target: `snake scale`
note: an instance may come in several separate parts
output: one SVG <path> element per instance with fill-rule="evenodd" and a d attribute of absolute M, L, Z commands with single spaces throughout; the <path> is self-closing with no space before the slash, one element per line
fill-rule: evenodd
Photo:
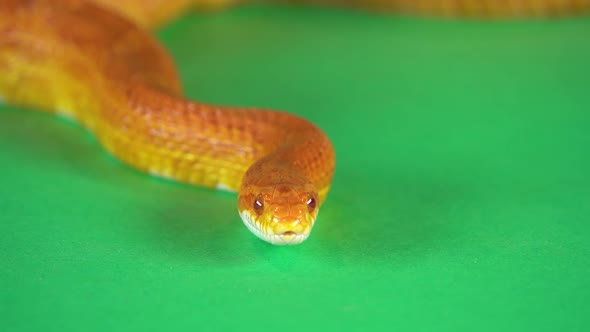
<path fill-rule="evenodd" d="M 302 243 L 309 236 L 319 211 L 327 196 L 335 170 L 335 153 L 332 143 L 322 130 L 307 120 L 285 112 L 216 106 L 183 99 L 181 84 L 173 60 L 149 31 L 191 8 L 218 8 L 233 4 L 232 0 L 0 0 L 0 96 L 4 102 L 60 114 L 73 118 L 93 133 L 107 151 L 128 165 L 144 172 L 190 184 L 238 192 L 238 211 L 246 227 L 258 237 L 270 243 L 281 245 Z M 590 0 L 350 0 L 338 2 L 331 0 L 309 0 L 314 3 L 330 5 L 337 4 L 347 6 L 417 14 L 492 17 L 555 15 L 584 12 L 590 10 Z M 295 0 L 290 2 L 304 3 L 309 1 Z"/>

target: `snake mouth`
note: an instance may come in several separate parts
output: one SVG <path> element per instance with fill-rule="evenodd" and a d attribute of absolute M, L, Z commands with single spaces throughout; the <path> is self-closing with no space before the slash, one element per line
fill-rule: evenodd
<path fill-rule="evenodd" d="M 258 221 L 252 217 L 252 216 L 248 211 L 244 211 L 239 213 L 243 222 L 248 229 L 259 238 L 269 243 L 276 245 L 294 245 L 299 244 L 306 240 L 309 235 L 309 231 L 302 233 L 298 233 L 291 231 L 286 231 L 279 234 L 273 234 L 270 229 L 264 229 Z"/>
<path fill-rule="evenodd" d="M 300 234 L 290 231 L 281 234 L 273 235 L 272 236 L 274 241 L 270 243 L 281 245 L 293 245 L 298 244 L 304 241 L 308 236 L 308 234 Z"/>

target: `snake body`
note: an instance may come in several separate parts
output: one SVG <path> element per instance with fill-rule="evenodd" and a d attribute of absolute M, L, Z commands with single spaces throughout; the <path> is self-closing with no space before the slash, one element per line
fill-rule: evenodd
<path fill-rule="evenodd" d="M 238 192 L 238 210 L 247 228 L 260 238 L 274 244 L 295 244 L 304 241 L 309 235 L 329 190 L 335 169 L 335 154 L 332 144 L 324 132 L 309 121 L 285 112 L 215 106 L 187 100 L 182 95 L 181 85 L 172 59 L 146 28 L 161 24 L 195 4 L 189 0 L 118 0 L 1 0 L 0 6 L 0 96 L 5 102 L 58 113 L 75 119 L 94 134 L 107 151 L 128 165 L 142 171 L 189 184 Z M 491 1 L 446 0 L 444 6 L 431 1 L 387 1 L 373 0 L 372 5 L 408 11 L 472 13 L 481 7 L 480 13 L 553 13 L 584 10 L 590 8 L 590 0 L 565 1 L 555 0 L 499 1 L 506 5 L 474 7 Z M 219 0 L 202 0 L 196 4 L 216 7 L 227 4 Z M 537 6 L 508 7 L 508 3 L 526 3 Z"/>

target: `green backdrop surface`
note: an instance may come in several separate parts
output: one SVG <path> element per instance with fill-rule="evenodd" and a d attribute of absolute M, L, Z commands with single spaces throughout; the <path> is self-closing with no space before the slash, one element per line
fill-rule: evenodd
<path fill-rule="evenodd" d="M 235 195 L 171 183 L 133 171 L 106 154 L 87 131 L 66 120 L 5 105 L 0 110 L 0 329 L 4 331 L 109 331 L 189 329 L 208 332 L 215 329 L 285 331 L 316 329 L 442 331 L 499 331 L 508 330 L 581 331 L 590 329 L 589 279 L 590 255 L 590 19 L 581 17 L 555 20 L 486 22 L 419 19 L 312 8 L 258 6 L 215 13 L 187 15 L 157 32 L 176 60 L 189 97 L 211 103 L 266 107 L 290 111 L 311 119 L 329 134 L 337 150 L 338 165 L 332 191 L 308 242 L 296 247 L 273 247 L 253 237 L 238 219 Z"/>

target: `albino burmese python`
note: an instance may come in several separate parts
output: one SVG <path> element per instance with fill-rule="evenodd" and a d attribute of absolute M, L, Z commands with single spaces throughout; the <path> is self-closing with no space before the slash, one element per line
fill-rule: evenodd
<path fill-rule="evenodd" d="M 147 30 L 168 20 L 191 7 L 217 7 L 229 4 L 222 0 L 93 0 L 0 0 L 0 96 L 6 102 L 55 112 L 74 118 L 95 134 L 101 145 L 112 154 L 127 164 L 140 170 L 186 183 L 238 192 L 238 210 L 246 226 L 260 238 L 274 244 L 297 244 L 308 238 L 320 208 L 328 193 L 335 168 L 335 154 L 330 140 L 318 127 L 303 119 L 283 112 L 220 107 L 183 99 L 180 82 L 172 59 Z M 549 15 L 587 11 L 590 7 L 590 0 L 374 0 L 362 1 L 348 0 L 341 4 L 415 13 L 491 16 Z M 338 1 L 324 0 L 327 4 Z"/>

